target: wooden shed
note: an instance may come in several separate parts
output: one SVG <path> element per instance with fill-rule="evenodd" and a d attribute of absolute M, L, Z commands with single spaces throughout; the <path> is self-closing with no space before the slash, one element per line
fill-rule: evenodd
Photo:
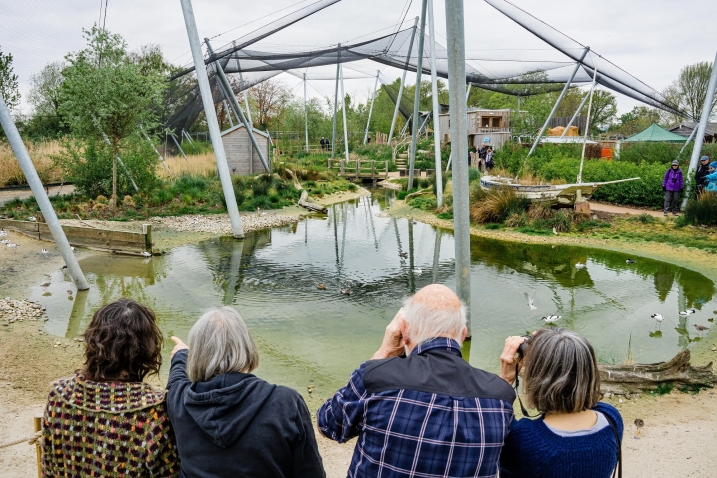
<path fill-rule="evenodd" d="M 253 147 L 247 130 L 243 125 L 239 125 L 222 132 L 222 139 L 227 157 L 229 168 L 232 174 L 246 175 L 251 174 L 257 174 L 267 172 L 261 161 L 259 154 Z M 264 157 L 271 167 L 270 148 L 270 139 L 268 133 L 253 129 L 254 136 L 257 142 L 264 153 Z"/>
<path fill-rule="evenodd" d="M 501 109 L 495 110 L 470 108 L 467 113 L 467 128 L 469 144 L 478 148 L 485 144 L 497 148 L 509 141 L 510 137 L 510 109 Z M 440 129 L 444 143 L 450 142 L 450 114 L 440 114 Z"/>
<path fill-rule="evenodd" d="M 669 128 L 668 131 L 675 133 L 686 138 L 690 136 L 695 128 L 697 127 L 697 123 L 693 122 L 681 122 Z M 712 143 L 717 142 L 717 123 L 712 122 L 708 122 L 703 141 L 706 143 Z"/>

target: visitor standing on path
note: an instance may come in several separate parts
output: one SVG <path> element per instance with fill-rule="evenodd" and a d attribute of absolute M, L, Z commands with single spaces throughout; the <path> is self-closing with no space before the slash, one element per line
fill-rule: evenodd
<path fill-rule="evenodd" d="M 492 170 L 494 166 L 493 153 L 494 155 L 492 147 L 489 146 L 487 151 L 486 153 L 485 164 L 486 170 Z"/>
<path fill-rule="evenodd" d="M 426 478 L 479 476 L 484 478 L 496 476 L 498 458 L 513 417 L 512 404 L 516 395 L 506 379 L 472 367 L 461 355 L 461 345 L 467 334 L 465 307 L 453 291 L 443 285 L 434 284 L 425 287 L 407 300 L 386 329 L 382 345 L 369 361 L 363 363 L 352 374 L 347 385 L 321 406 L 317 413 L 317 425 L 323 435 L 342 444 L 358 435 L 348 475 L 353 478 L 388 478 L 414 476 Z"/>
<path fill-rule="evenodd" d="M 682 170 L 679 167 L 679 162 L 675 160 L 671 163 L 671 167 L 666 172 L 663 179 L 663 191 L 665 192 L 664 209 L 664 216 L 667 216 L 671 207 L 674 216 L 678 216 L 679 198 L 680 194 L 684 187 L 684 179 Z"/>
<path fill-rule="evenodd" d="M 707 184 L 706 177 L 710 172 L 710 165 L 708 156 L 702 156 L 700 159 L 700 164 L 696 172 L 696 179 L 697 195 L 699 196 L 702 192 Z"/>

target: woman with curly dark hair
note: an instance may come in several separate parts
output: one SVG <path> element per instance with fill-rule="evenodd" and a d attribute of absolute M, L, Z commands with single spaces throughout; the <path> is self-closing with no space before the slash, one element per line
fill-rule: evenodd
<path fill-rule="evenodd" d="M 43 472 L 45 476 L 162 477 L 178 477 L 179 465 L 174 436 L 167 415 L 164 392 L 155 390 L 143 381 L 145 377 L 158 374 L 162 362 L 161 353 L 163 339 L 154 314 L 150 309 L 134 301 L 123 298 L 99 308 L 84 334 L 85 346 L 85 364 L 73 377 L 56 381 L 49 395 L 44 417 L 43 432 Z"/>

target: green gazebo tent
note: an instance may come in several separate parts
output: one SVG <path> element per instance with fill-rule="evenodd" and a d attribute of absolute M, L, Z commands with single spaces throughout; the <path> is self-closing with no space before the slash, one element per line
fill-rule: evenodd
<path fill-rule="evenodd" d="M 673 133 L 662 128 L 656 124 L 653 124 L 643 131 L 632 136 L 624 140 L 626 142 L 636 142 L 640 141 L 651 142 L 660 142 L 683 143 L 685 142 L 686 138 L 677 134 Z"/>

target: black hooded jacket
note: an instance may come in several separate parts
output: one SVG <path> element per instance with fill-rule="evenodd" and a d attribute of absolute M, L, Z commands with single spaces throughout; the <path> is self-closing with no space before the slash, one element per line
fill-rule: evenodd
<path fill-rule="evenodd" d="M 696 184 L 699 186 L 704 186 L 705 184 L 705 175 L 706 177 L 709 173 L 710 175 L 709 168 L 709 164 L 705 165 L 704 164 L 700 164 L 696 172 Z"/>
<path fill-rule="evenodd" d="M 321 478 L 325 476 L 308 409 L 301 395 L 291 388 L 270 384 L 250 374 L 233 373 L 217 376 L 206 382 L 189 382 L 186 373 L 187 350 L 181 350 L 173 356 L 167 388 L 167 408 L 176 438 L 181 464 L 180 477 Z"/>

